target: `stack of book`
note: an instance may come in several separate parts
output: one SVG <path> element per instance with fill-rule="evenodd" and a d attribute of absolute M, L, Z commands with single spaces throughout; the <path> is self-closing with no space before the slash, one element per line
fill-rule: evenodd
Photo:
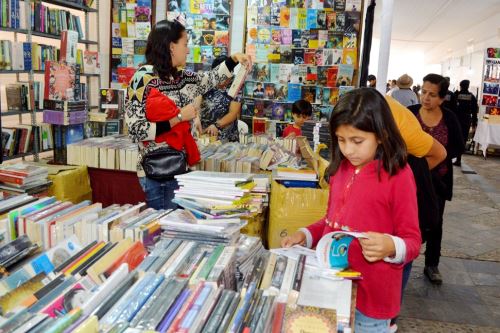
<path fill-rule="evenodd" d="M 87 101 L 85 100 L 76 101 L 45 99 L 43 105 L 44 105 L 43 118 L 43 122 L 45 123 L 57 125 L 67 125 L 82 124 L 87 121 L 87 107 L 88 109 Z"/>
<path fill-rule="evenodd" d="M 90 138 L 67 146 L 67 164 L 74 165 L 84 165 L 96 168 L 121 170 L 128 171 L 137 171 L 137 163 L 138 149 L 137 144 L 133 143 L 127 136 L 119 136 L 109 136 L 101 138 Z"/>
<path fill-rule="evenodd" d="M 48 169 L 44 167 L 21 163 L 5 165 L 0 166 L 0 189 L 13 192 L 28 193 L 38 193 L 44 190 L 46 190 L 51 183 L 48 179 Z"/>
<path fill-rule="evenodd" d="M 273 170 L 273 180 L 275 180 L 287 187 L 309 187 L 316 188 L 318 184 L 318 179 L 316 171 L 311 169 L 296 169 L 279 167 Z"/>
<path fill-rule="evenodd" d="M 328 160 L 330 159 L 329 156 L 331 149 L 331 137 L 329 127 L 329 123 L 324 121 L 306 121 L 302 128 L 302 135 L 307 137 L 309 143 L 313 148 L 314 151 L 317 151 L 317 149 L 320 144 L 324 144 L 328 149 L 321 150 L 320 155 L 324 158 Z"/>

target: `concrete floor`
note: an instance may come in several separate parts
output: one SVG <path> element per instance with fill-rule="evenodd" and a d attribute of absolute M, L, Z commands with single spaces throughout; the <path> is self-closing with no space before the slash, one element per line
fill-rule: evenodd
<path fill-rule="evenodd" d="M 463 155 L 462 168 L 454 167 L 454 196 L 452 201 L 446 203 L 442 247 L 442 255 L 439 268 L 443 276 L 443 283 L 440 287 L 432 285 L 423 274 L 424 260 L 423 247 L 419 258 L 414 262 L 411 277 L 405 292 L 401 315 L 398 324 L 400 332 L 500 332 L 500 157 L 489 157 L 485 160 L 482 156 Z"/>

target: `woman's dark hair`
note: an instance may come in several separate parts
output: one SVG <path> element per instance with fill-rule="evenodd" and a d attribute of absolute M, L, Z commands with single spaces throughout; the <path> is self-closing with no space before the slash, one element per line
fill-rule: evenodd
<path fill-rule="evenodd" d="M 444 98 L 446 95 L 448 91 L 449 85 L 449 80 L 442 76 L 437 74 L 432 73 L 427 75 L 423 78 L 423 82 L 430 82 L 430 83 L 438 85 L 439 89 L 439 90 L 438 94 L 440 98 Z"/>
<path fill-rule="evenodd" d="M 349 91 L 340 98 L 334 109 L 330 122 L 330 129 L 332 144 L 332 154 L 330 163 L 327 170 L 327 175 L 334 175 L 337 171 L 341 163 L 345 158 L 340 149 L 336 131 L 341 125 L 348 125 L 363 131 L 374 133 L 377 139 L 381 142 L 377 147 L 376 157 L 379 161 L 378 171 L 380 177 L 380 163 L 391 176 L 395 174 L 406 165 L 406 160 L 407 156 L 405 144 L 393 117 L 389 106 L 384 97 L 376 89 L 368 88 L 360 88 Z"/>
<path fill-rule="evenodd" d="M 172 55 L 170 51 L 170 42 L 177 43 L 182 36 L 182 35 L 186 30 L 184 26 L 177 21 L 162 20 L 156 24 L 149 34 L 145 55 L 146 57 L 146 63 L 153 66 L 161 79 L 168 80 L 170 76 L 176 77 L 178 74 L 178 69 L 172 66 Z"/>

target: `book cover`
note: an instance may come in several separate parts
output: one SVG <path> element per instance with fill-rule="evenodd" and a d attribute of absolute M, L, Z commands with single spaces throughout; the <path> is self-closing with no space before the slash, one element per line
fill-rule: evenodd
<path fill-rule="evenodd" d="M 211 46 L 201 46 L 201 62 L 204 64 L 208 64 L 208 65 L 212 64 L 212 63 L 214 59 L 213 51 L 213 47 Z"/>
<path fill-rule="evenodd" d="M 337 12 L 336 17 L 336 24 L 335 31 L 343 33 L 345 32 L 346 18 L 346 16 L 344 12 Z"/>
<path fill-rule="evenodd" d="M 221 56 L 226 56 L 228 55 L 227 48 L 225 47 L 215 47 L 214 46 L 213 51 L 214 58 L 217 58 Z"/>
<path fill-rule="evenodd" d="M 256 44 L 258 41 L 258 28 L 255 26 L 251 27 L 250 26 L 247 30 L 247 39 L 246 41 L 248 47 L 248 44 Z"/>
<path fill-rule="evenodd" d="M 269 74 L 269 78 L 268 80 L 264 80 L 262 81 L 279 82 L 279 73 L 281 64 L 269 64 L 269 69 L 270 67 Z M 265 64 L 260 64 L 263 65 Z"/>
<path fill-rule="evenodd" d="M 306 29 L 317 29 L 317 18 L 318 10 L 313 8 L 307 8 L 307 14 L 306 25 Z"/>
<path fill-rule="evenodd" d="M 321 49 L 317 49 L 319 50 L 315 50 L 315 62 L 316 66 L 322 66 L 324 65 L 323 50 Z"/>
<path fill-rule="evenodd" d="M 316 66 L 307 66 L 306 80 L 306 84 L 310 84 L 313 85 L 317 83 L 317 75 L 318 67 Z"/>
<path fill-rule="evenodd" d="M 332 11 L 328 11 L 327 13 L 326 11 L 326 29 L 329 31 L 335 31 L 336 29 L 336 13 Z"/>
<path fill-rule="evenodd" d="M 295 48 L 293 49 L 292 50 L 293 64 L 297 65 L 302 64 L 304 64 L 305 60 L 305 53 L 304 49 L 300 48 L 301 49 Z"/>
<path fill-rule="evenodd" d="M 244 101 L 244 103 L 242 105 L 242 117 L 253 117 L 254 115 L 255 104 L 254 100 L 249 98 L 245 98 Z"/>
<path fill-rule="evenodd" d="M 346 0 L 334 0 L 334 7 L 333 5 L 334 11 L 339 12 L 344 12 L 346 8 Z"/>
<path fill-rule="evenodd" d="M 281 32 L 281 44 L 284 45 L 292 45 L 292 30 L 290 29 L 282 29 Z"/>
<path fill-rule="evenodd" d="M 317 77 L 317 84 L 323 86 L 327 86 L 327 75 L 328 71 L 330 68 L 330 66 L 318 66 Z"/>
<path fill-rule="evenodd" d="M 270 18 L 270 8 L 271 10 L 270 6 L 259 6 L 258 8 L 257 25 L 262 26 L 269 26 L 271 21 Z"/>
<path fill-rule="evenodd" d="M 329 233 L 323 236 L 318 243 L 316 249 L 316 257 L 321 266 L 326 268 L 343 269 L 349 267 L 348 258 L 348 253 L 349 247 L 354 238 L 368 238 L 365 234 L 357 232 L 338 231 Z"/>
<path fill-rule="evenodd" d="M 352 81 L 354 69 L 352 65 L 350 64 L 342 64 L 338 66 L 337 82 L 337 86 L 350 86 L 352 85 Z"/>
<path fill-rule="evenodd" d="M 315 103 L 316 97 L 316 86 L 313 86 L 305 85 L 303 86 L 302 87 L 301 95 L 302 99 L 303 99 L 311 103 L 311 104 Z"/>
<path fill-rule="evenodd" d="M 279 28 L 272 28 L 271 31 L 271 44 L 276 45 L 280 45 L 281 43 L 281 29 Z"/>
<path fill-rule="evenodd" d="M 282 333 L 299 333 L 303 332 L 320 333 L 337 333 L 337 328 L 336 311 L 334 310 L 308 306 L 299 306 L 295 307 L 287 306 L 285 311 L 282 328 Z"/>
<path fill-rule="evenodd" d="M 291 76 L 292 70 L 294 66 L 291 64 L 280 64 L 279 67 L 279 76 L 277 81 L 281 83 L 286 84 L 291 81 Z"/>
<path fill-rule="evenodd" d="M 343 48 L 356 48 L 357 46 L 357 34 L 355 33 L 344 33 L 343 38 Z"/>
<path fill-rule="evenodd" d="M 271 32 L 269 28 L 265 27 L 259 27 L 258 30 L 258 43 L 265 44 L 269 44 L 271 41 Z"/>
<path fill-rule="evenodd" d="M 287 3 L 289 7 L 298 8 L 305 8 L 305 1 L 303 0 L 287 0 Z"/>
<path fill-rule="evenodd" d="M 349 91 L 354 89 L 354 86 L 340 86 L 339 88 L 338 86 L 339 98 L 343 95 Z"/>
<path fill-rule="evenodd" d="M 96 51 L 85 50 L 84 53 L 83 69 L 85 74 L 100 74 L 100 70 L 99 53 Z"/>
<path fill-rule="evenodd" d="M 273 100 L 275 97 L 275 84 L 273 83 L 264 83 L 264 98 L 267 99 Z"/>
<path fill-rule="evenodd" d="M 291 46 L 285 45 L 281 45 L 280 48 L 280 60 L 282 64 L 291 64 L 293 63 L 293 59 L 292 50 Z"/>
<path fill-rule="evenodd" d="M 213 46 L 214 44 L 215 36 L 215 32 L 211 30 L 202 30 L 201 42 L 201 46 Z"/>
<path fill-rule="evenodd" d="M 61 32 L 60 56 L 60 61 L 65 61 L 70 64 L 76 63 L 76 58 L 78 39 L 78 32 L 71 30 L 65 30 Z"/>
<path fill-rule="evenodd" d="M 354 66 L 352 67 L 357 68 L 357 49 L 353 48 L 349 49 L 348 48 L 344 48 L 342 58 L 342 63 L 344 64 Z"/>
<path fill-rule="evenodd" d="M 270 6 L 270 25 L 273 26 L 279 26 L 280 24 L 280 7 L 278 2 L 272 2 Z"/>
<path fill-rule="evenodd" d="M 292 46 L 295 47 L 299 48 L 302 47 L 302 32 L 301 30 L 293 29 L 292 32 Z"/>
<path fill-rule="evenodd" d="M 216 18 L 216 29 L 219 30 L 223 30 L 228 31 L 229 29 L 229 16 L 227 15 L 217 15 Z"/>
<path fill-rule="evenodd" d="M 264 63 L 256 63 L 254 66 L 253 75 L 253 79 L 256 81 L 264 82 L 265 81 L 269 81 L 270 76 L 270 72 L 269 68 L 270 64 Z M 255 84 L 254 87 L 255 89 Z"/>
<path fill-rule="evenodd" d="M 326 87 L 322 87 L 323 91 L 323 97 L 320 103 L 324 105 L 330 105 L 330 98 L 331 92 L 333 88 Z"/>
<path fill-rule="evenodd" d="M 335 49 L 342 49 L 343 47 L 343 33 L 334 31 L 329 31 L 328 34 L 328 39 L 326 44 L 326 48 Z"/>
<path fill-rule="evenodd" d="M 288 99 L 288 85 L 286 84 L 275 84 L 274 88 L 275 90 L 275 100 L 278 101 L 287 101 Z"/>
<path fill-rule="evenodd" d="M 64 100 L 72 100 L 79 95 L 79 87 L 77 87 L 77 83 L 79 83 L 80 77 L 80 65 L 68 64 L 65 62 L 48 61 L 45 70 L 45 90 L 44 97 L 45 99 Z"/>
<path fill-rule="evenodd" d="M 296 83 L 288 83 L 288 101 L 293 103 L 294 102 L 300 99 L 301 99 L 302 94 L 301 92 L 302 84 Z"/>
<path fill-rule="evenodd" d="M 268 62 L 271 63 L 280 63 L 281 61 L 281 46 L 279 45 L 272 45 L 269 47 L 268 58 Z"/>
<path fill-rule="evenodd" d="M 354 33 L 359 34 L 360 30 L 361 14 L 360 12 L 346 12 L 345 15 L 345 19 L 346 19 L 344 32 L 349 33 Z"/>
<path fill-rule="evenodd" d="M 280 18 L 279 22 L 280 26 L 284 28 L 288 28 L 290 25 L 290 8 L 285 6 L 282 6 L 280 10 Z"/>
<path fill-rule="evenodd" d="M 309 65 L 315 66 L 317 65 L 316 60 L 316 50 L 312 49 L 306 49 L 304 53 L 304 64 Z"/>
<path fill-rule="evenodd" d="M 299 8 L 297 11 L 297 29 L 302 30 L 307 29 L 308 17 L 308 13 L 306 8 Z"/>
<path fill-rule="evenodd" d="M 265 116 L 265 112 L 266 106 L 270 105 L 268 101 L 260 100 L 255 100 L 254 116 L 257 117 L 263 117 Z"/>
<path fill-rule="evenodd" d="M 246 81 L 244 85 L 244 89 L 243 92 L 245 97 L 254 97 L 254 91 L 256 87 L 256 82 L 250 81 Z M 263 90 L 262 92 L 262 97 L 263 95 Z M 261 86 L 262 88 L 262 84 L 261 82 Z"/>
<path fill-rule="evenodd" d="M 361 8 L 361 0 L 346 0 L 345 11 L 350 12 L 360 12 Z"/>
<path fill-rule="evenodd" d="M 215 31 L 215 40 L 214 45 L 216 46 L 227 47 L 229 44 L 229 32 L 227 31 Z"/>
<path fill-rule="evenodd" d="M 305 83 L 306 76 L 307 72 L 307 66 L 303 65 L 297 65 L 299 66 L 294 66 L 292 69 L 291 75 L 290 82 L 295 83 Z"/>
<path fill-rule="evenodd" d="M 317 13 L 317 21 L 316 28 L 319 29 L 327 29 L 326 15 L 327 15 L 326 11 L 324 10 L 318 10 Z"/>
<path fill-rule="evenodd" d="M 146 40 L 147 40 L 148 37 L 150 32 L 151 32 L 151 23 L 149 22 L 136 22 L 135 25 L 135 34 L 137 39 Z"/>
<path fill-rule="evenodd" d="M 150 7 L 142 6 L 136 6 L 135 9 L 135 21 L 138 22 L 150 22 L 151 13 L 151 9 Z"/>
<path fill-rule="evenodd" d="M 332 66 L 334 67 L 330 67 L 327 72 L 327 84 L 325 84 L 329 87 L 336 87 L 337 81 L 338 70 L 338 66 Z"/>

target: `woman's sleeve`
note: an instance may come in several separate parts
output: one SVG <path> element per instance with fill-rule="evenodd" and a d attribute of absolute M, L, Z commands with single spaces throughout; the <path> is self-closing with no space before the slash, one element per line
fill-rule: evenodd
<path fill-rule="evenodd" d="M 147 95 L 146 90 L 145 77 L 150 74 L 139 69 L 131 80 L 127 89 L 127 97 L 125 105 L 126 115 L 125 119 L 127 124 L 130 136 L 133 142 L 150 141 L 155 139 L 157 130 L 156 123 L 148 121 L 146 117 L 145 104 Z"/>
<path fill-rule="evenodd" d="M 419 254 L 421 243 L 421 236 L 419 226 L 416 186 L 413 174 L 409 166 L 407 166 L 393 177 L 394 179 L 391 189 L 392 214 L 395 227 L 393 235 L 402 239 L 406 246 L 406 257 L 403 262 L 409 262 L 416 258 Z"/>
<path fill-rule="evenodd" d="M 194 73 L 185 71 L 184 74 L 187 81 L 195 84 L 189 85 L 195 90 L 190 93 L 195 98 L 200 95 L 204 95 L 206 93 L 210 90 L 216 88 L 217 86 L 233 76 L 232 72 L 237 63 L 233 61 L 231 57 L 212 70 L 207 72 L 199 73 Z"/>

